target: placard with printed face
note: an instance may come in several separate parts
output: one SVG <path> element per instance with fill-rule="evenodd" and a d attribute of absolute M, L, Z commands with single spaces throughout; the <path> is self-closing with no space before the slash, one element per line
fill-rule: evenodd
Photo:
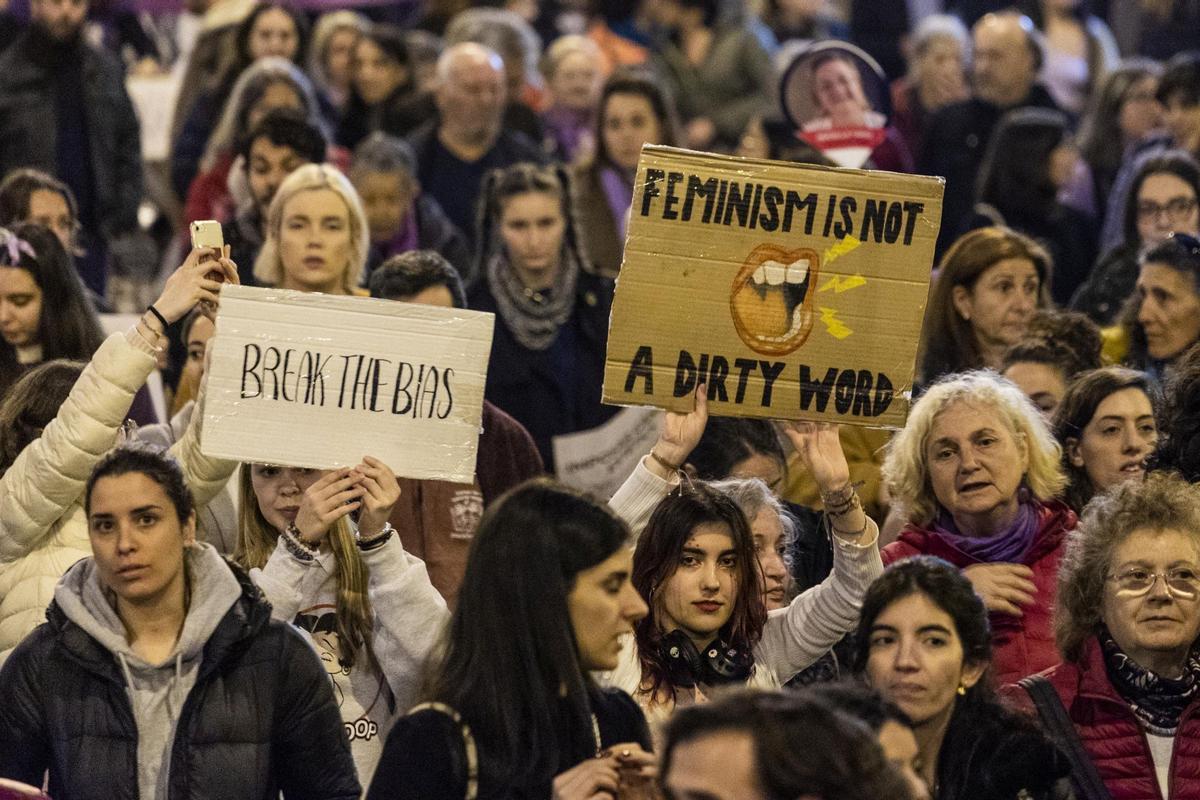
<path fill-rule="evenodd" d="M 714 415 L 827 420 L 876 427 L 901 427 L 906 417 L 941 212 L 943 179 L 745 159 L 652 146 L 644 148 L 637 172 L 627 240 L 611 317 L 603 400 L 620 405 L 651 405 L 676 410 L 691 409 L 695 387 L 706 382 Z"/>
<path fill-rule="evenodd" d="M 201 447 L 206 455 L 251 462 L 318 468 L 353 466 L 368 454 L 387 463 L 398 476 L 471 483 L 473 479 L 494 316 L 488 313 L 371 299 L 227 285 L 222 289 L 212 361 L 207 371 L 207 398 Z"/>

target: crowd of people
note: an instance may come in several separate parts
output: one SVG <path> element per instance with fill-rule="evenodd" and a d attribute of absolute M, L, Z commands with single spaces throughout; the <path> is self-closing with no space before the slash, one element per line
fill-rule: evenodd
<path fill-rule="evenodd" d="M 190 0 L 181 8 L 145 0 L 0 0 L 0 798 L 626 799 L 1177 800 L 1200 796 L 1200 246 L 1200 6 L 1193 0 L 620 0 L 435 0 L 387 3 Z M 832 166 L 841 163 L 816 134 L 858 127 L 878 130 L 861 166 L 944 178 L 945 195 L 907 422 L 897 431 L 713 416 L 703 383 L 686 411 L 665 412 L 658 437 L 612 496 L 598 497 L 555 481 L 557 438 L 602 427 L 620 410 L 601 402 L 609 324 L 642 147 L 655 144 Z M 224 286 L 245 285 L 491 312 L 495 317 L 474 479 L 465 483 L 399 477 L 371 452 L 352 467 L 323 470 L 219 459 L 202 451 L 208 372 Z M 219 221 L 222 247 L 188 246 L 191 222 Z M 142 115 L 164 129 L 166 156 L 146 156 Z M 793 66 L 809 57 L 812 97 L 791 96 Z M 147 99 L 130 88 L 147 79 L 174 87 Z M 817 115 L 800 125 L 791 109 L 800 101 Z"/>

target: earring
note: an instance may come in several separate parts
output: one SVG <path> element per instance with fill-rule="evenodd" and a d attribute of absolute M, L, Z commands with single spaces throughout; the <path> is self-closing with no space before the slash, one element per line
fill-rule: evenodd
<path fill-rule="evenodd" d="M 965 696 L 966 692 L 966 686 L 961 682 L 958 686 L 956 691 L 959 696 Z"/>

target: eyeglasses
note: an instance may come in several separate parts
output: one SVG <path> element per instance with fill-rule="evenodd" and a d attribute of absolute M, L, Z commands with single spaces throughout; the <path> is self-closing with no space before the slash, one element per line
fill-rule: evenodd
<path fill-rule="evenodd" d="M 1180 222 L 1197 207 L 1197 198 L 1176 197 L 1161 205 L 1153 201 L 1140 201 L 1137 205 L 1137 216 L 1143 220 L 1156 220 L 1160 215 L 1165 213 L 1168 219 L 1173 222 Z"/>
<path fill-rule="evenodd" d="M 1119 573 L 1106 576 L 1107 580 L 1113 580 L 1117 583 L 1118 591 L 1133 596 L 1139 596 L 1148 593 L 1154 586 L 1159 578 L 1163 579 L 1169 593 L 1182 599 L 1193 599 L 1200 595 L 1200 576 L 1194 568 L 1186 567 L 1178 567 L 1159 574 L 1143 568 L 1131 568 Z"/>

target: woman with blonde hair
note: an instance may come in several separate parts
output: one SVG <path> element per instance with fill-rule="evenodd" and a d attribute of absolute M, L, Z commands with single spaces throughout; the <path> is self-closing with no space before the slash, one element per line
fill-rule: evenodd
<path fill-rule="evenodd" d="M 908 522 L 897 540 L 883 549 L 885 564 L 913 555 L 935 555 L 962 569 L 990 611 L 996 670 L 999 682 L 1011 682 L 1058 663 L 1051 627 L 1056 572 L 1066 534 L 1076 527 L 1076 514 L 1057 498 L 1067 483 L 1061 464 L 1061 449 L 1038 410 L 1016 385 L 986 370 L 952 376 L 932 386 L 912 407 L 906 426 L 891 440 L 882 473 L 894 502 L 904 509 Z"/>
<path fill-rule="evenodd" d="M 369 27 L 369 21 L 356 11 L 343 9 L 323 14 L 314 27 L 307 55 L 307 72 L 311 77 L 316 88 L 333 109 L 342 112 L 349 98 L 353 74 L 355 48 L 361 36 Z"/>
<path fill-rule="evenodd" d="M 1200 595 L 1200 489 L 1174 474 L 1155 473 L 1141 481 L 1126 482 L 1096 498 L 1086 508 L 1078 531 L 1068 537 L 1059 574 L 1054 631 L 1064 661 L 1048 673 L 1008 689 L 1010 696 L 1032 711 L 1035 706 L 1047 730 L 1076 745 L 1075 779 L 1078 797 L 1097 797 L 1096 787 L 1115 800 L 1138 798 L 1187 798 L 1200 796 Z M 1088 779 L 1093 793 L 1083 791 Z"/>
<path fill-rule="evenodd" d="M 243 464 L 240 480 L 240 527 L 234 562 L 246 569 L 272 605 L 272 618 L 291 623 L 309 635 L 331 678 L 361 784 L 370 782 L 395 715 L 415 704 L 425 663 L 450 616 L 444 601 L 430 581 L 424 563 L 406 552 L 387 519 L 401 491 L 389 467 L 368 456 L 357 467 L 325 471 L 260 464 Z"/>
<path fill-rule="evenodd" d="M 355 294 L 365 267 L 369 244 L 368 226 L 362 204 L 350 181 L 338 170 L 326 164 L 308 164 L 297 169 L 281 184 L 272 201 L 267 218 L 267 239 L 254 266 L 254 277 L 265 285 L 294 290 L 346 295 Z"/>
<path fill-rule="evenodd" d="M 986 367 L 1000 370 L 1005 351 L 1023 338 L 1035 309 L 1047 306 L 1052 262 L 1045 250 L 1031 239 L 1008 228 L 996 226 L 978 229 L 962 236 L 949 248 L 939 265 L 938 274 L 932 286 L 923 325 L 921 350 L 918 361 L 918 380 L 924 386 L 947 374 Z"/>

